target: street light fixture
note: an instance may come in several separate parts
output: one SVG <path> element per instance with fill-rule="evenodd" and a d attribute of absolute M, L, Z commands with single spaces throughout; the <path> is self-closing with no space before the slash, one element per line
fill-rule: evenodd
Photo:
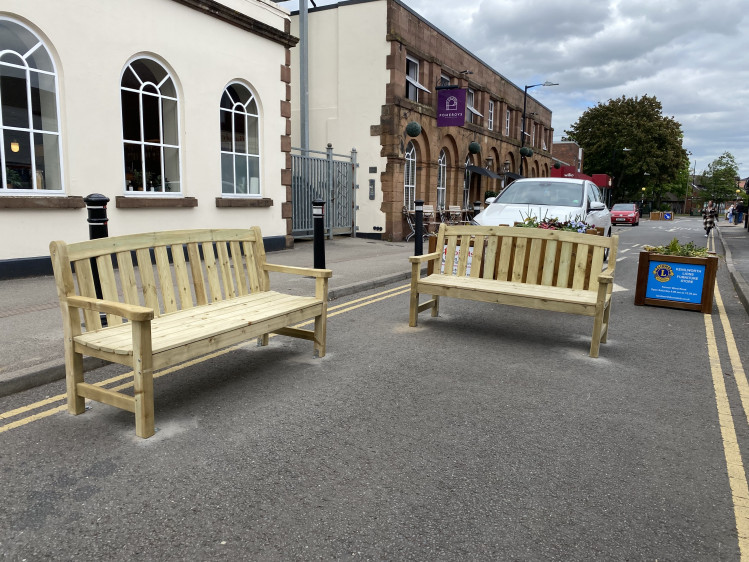
<path fill-rule="evenodd" d="M 524 95 L 522 119 L 521 144 L 521 149 L 525 146 L 526 124 L 527 93 L 529 89 L 541 86 L 546 87 L 559 85 L 560 84 L 546 81 L 542 83 L 531 85 L 526 85 L 524 88 Z M 519 173 L 522 177 L 523 171 L 523 161 L 524 157 L 521 152 L 519 169 Z"/>

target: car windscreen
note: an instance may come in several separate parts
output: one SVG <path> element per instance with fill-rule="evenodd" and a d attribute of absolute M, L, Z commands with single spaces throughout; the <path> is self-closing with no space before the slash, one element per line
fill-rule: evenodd
<path fill-rule="evenodd" d="M 583 196 L 583 187 L 581 183 L 569 182 L 551 182 L 539 180 L 540 181 L 521 181 L 510 184 L 495 200 L 493 204 L 525 204 L 578 207 L 582 206 Z"/>
<path fill-rule="evenodd" d="M 621 204 L 616 204 L 612 207 L 612 211 L 633 211 L 636 209 L 635 208 L 634 204 L 630 203 L 625 204 L 619 203 Z"/>

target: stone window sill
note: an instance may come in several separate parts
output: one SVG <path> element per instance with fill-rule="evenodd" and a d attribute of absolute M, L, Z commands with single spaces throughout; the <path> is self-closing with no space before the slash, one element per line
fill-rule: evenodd
<path fill-rule="evenodd" d="M 269 198 L 226 198 L 216 197 L 216 207 L 221 208 L 265 208 L 273 206 L 273 200 Z"/>
<path fill-rule="evenodd" d="M 76 209 L 85 208 L 85 204 L 82 196 L 0 196 L 0 209 Z"/>
<path fill-rule="evenodd" d="M 131 208 L 189 208 L 198 206 L 198 200 L 194 197 L 142 197 L 118 196 L 115 198 L 116 208 L 124 209 Z"/>

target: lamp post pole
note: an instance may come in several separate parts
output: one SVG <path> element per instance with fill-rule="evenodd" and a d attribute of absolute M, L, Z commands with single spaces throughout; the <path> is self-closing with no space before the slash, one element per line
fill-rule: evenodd
<path fill-rule="evenodd" d="M 557 83 L 553 83 L 549 81 L 545 81 L 547 82 L 531 85 L 526 85 L 524 88 L 524 94 L 522 118 L 521 131 L 521 150 L 525 146 L 526 124 L 527 96 L 527 93 L 529 89 L 540 86 L 546 87 L 559 85 Z M 521 152 L 520 158 L 519 171 L 519 175 L 523 176 L 523 163 L 524 157 Z"/>

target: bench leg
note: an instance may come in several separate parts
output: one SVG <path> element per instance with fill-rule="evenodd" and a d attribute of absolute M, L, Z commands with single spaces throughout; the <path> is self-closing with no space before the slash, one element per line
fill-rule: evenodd
<path fill-rule="evenodd" d="M 269 343 L 269 333 L 268 335 L 267 333 L 262 335 L 257 338 L 257 343 L 258 347 L 267 346 Z"/>
<path fill-rule="evenodd" d="M 610 302 L 609 306 L 601 305 L 594 318 L 594 325 L 590 350 L 589 357 L 597 358 L 599 354 L 600 345 L 603 341 L 605 343 L 608 325 L 608 311 L 610 307 Z"/>
<path fill-rule="evenodd" d="M 85 399 L 81 396 L 77 394 L 77 384 L 84 382 L 83 361 L 83 355 L 73 351 L 73 346 L 72 339 L 66 342 L 65 349 L 66 381 L 68 411 L 72 414 L 77 415 L 84 413 L 85 409 Z"/>
<path fill-rule="evenodd" d="M 418 313 L 419 301 L 419 293 L 416 291 L 414 286 L 412 284 L 410 296 L 409 321 L 409 326 L 413 327 L 417 326 Z"/>
<path fill-rule="evenodd" d="M 150 321 L 133 322 L 133 362 L 136 434 L 142 438 L 147 438 L 155 434 L 154 419 L 154 401 L 152 355 Z"/>
<path fill-rule="evenodd" d="M 314 348 L 315 356 L 319 358 L 325 357 L 326 352 L 326 314 L 315 317 L 314 338 Z"/>
<path fill-rule="evenodd" d="M 431 316 L 434 317 L 438 317 L 439 315 L 439 296 L 432 295 L 433 305 L 432 304 Z"/>

